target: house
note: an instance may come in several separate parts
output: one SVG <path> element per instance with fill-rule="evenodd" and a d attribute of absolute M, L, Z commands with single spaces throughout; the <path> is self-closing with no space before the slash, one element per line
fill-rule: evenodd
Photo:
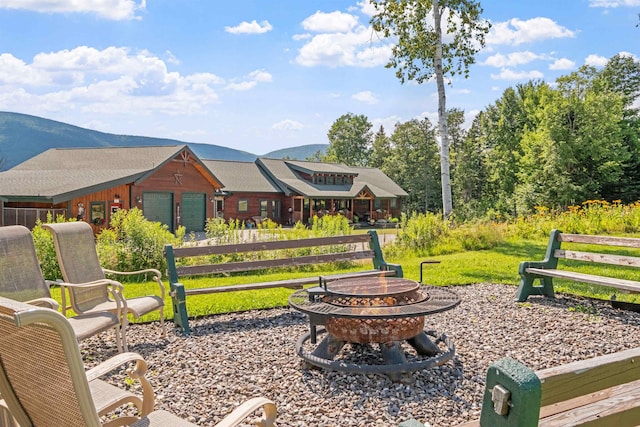
<path fill-rule="evenodd" d="M 408 194 L 378 169 L 317 162 L 261 158 L 253 162 L 201 160 L 185 145 L 167 146 L 50 149 L 0 174 L 0 206 L 2 210 L 1 225 L 20 224 L 32 228 L 38 219 L 45 221 L 48 214 L 86 221 L 92 225 L 96 233 L 109 224 L 113 213 L 119 209 L 140 208 L 147 219 L 166 224 L 171 231 L 182 225 L 189 231 L 204 231 L 207 218 L 220 217 L 254 223 L 269 218 L 280 224 L 306 223 L 316 215 L 341 214 L 354 221 L 380 220 L 400 216 L 402 198 Z"/>
<path fill-rule="evenodd" d="M 364 221 L 386 219 L 400 216 L 402 198 L 408 194 L 378 168 L 353 167 L 339 164 L 292 160 L 258 158 L 255 163 L 206 160 L 204 162 L 210 170 L 214 171 L 224 187 L 220 193 L 216 194 L 217 208 L 225 218 L 230 218 L 251 221 L 269 218 L 278 223 L 291 224 L 301 220 L 305 224 L 314 216 L 320 216 L 328 214 L 341 214 L 352 220 Z"/>
<path fill-rule="evenodd" d="M 207 218 L 214 215 L 213 197 L 222 187 L 220 182 L 198 157 L 185 145 L 168 146 L 50 149 L 0 174 L 0 205 L 2 209 L 1 225 L 22 224 L 32 229 L 37 219 L 45 220 L 48 213 L 90 222 L 96 232 L 109 225 L 112 213 L 120 209 L 141 208 L 147 219 L 164 223 L 173 231 L 181 224 L 189 231 L 202 231 Z"/>

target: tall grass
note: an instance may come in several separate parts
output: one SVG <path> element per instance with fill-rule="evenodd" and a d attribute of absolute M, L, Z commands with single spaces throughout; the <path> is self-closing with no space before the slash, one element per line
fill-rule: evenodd
<path fill-rule="evenodd" d="M 445 220 L 433 213 L 404 215 L 396 241 L 393 246 L 387 249 L 390 255 L 397 257 L 415 255 L 419 256 L 449 254 L 472 250 L 490 249 L 502 243 L 516 239 L 535 239 L 548 237 L 552 229 L 558 229 L 566 233 L 627 235 L 640 233 L 640 202 L 624 205 L 618 201 L 611 203 L 600 200 L 590 200 L 576 206 L 571 206 L 564 210 L 554 210 L 539 206 L 534 214 L 518 217 L 509 221 L 490 220 L 460 223 L 450 220 Z"/>

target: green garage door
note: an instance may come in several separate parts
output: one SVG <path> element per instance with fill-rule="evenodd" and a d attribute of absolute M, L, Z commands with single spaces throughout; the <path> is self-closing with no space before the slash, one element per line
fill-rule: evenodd
<path fill-rule="evenodd" d="M 182 224 L 186 229 L 187 233 L 192 231 L 197 232 L 204 231 L 205 227 L 206 213 L 206 193 L 182 193 Z"/>
<path fill-rule="evenodd" d="M 173 226 L 173 193 L 153 192 L 145 192 L 143 195 L 143 212 L 146 219 L 153 222 L 159 222 L 167 225 L 172 232 L 174 231 Z"/>

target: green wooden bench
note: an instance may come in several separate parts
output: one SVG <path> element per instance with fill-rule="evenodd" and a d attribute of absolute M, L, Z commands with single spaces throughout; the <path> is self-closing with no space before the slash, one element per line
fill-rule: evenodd
<path fill-rule="evenodd" d="M 456 427 L 557 427 L 578 426 L 601 427 L 630 427 L 640 425 L 640 347 L 611 354 L 537 371 L 533 371 L 521 363 L 511 358 L 500 359 L 488 368 L 480 418 Z M 423 425 L 415 420 L 409 420 L 400 427 L 418 427 Z"/>
<path fill-rule="evenodd" d="M 572 260 L 594 264 L 603 264 L 633 267 L 640 267 L 640 257 L 619 255 L 589 251 L 583 251 L 565 250 L 560 247 L 563 242 L 578 243 L 592 245 L 596 248 L 605 246 L 614 247 L 640 248 L 640 238 L 632 238 L 575 234 L 566 234 L 554 229 L 551 233 L 545 259 L 539 262 L 531 261 L 522 262 L 519 267 L 519 272 L 521 279 L 516 295 L 516 301 L 525 302 L 530 295 L 543 295 L 554 298 L 553 278 L 563 279 L 615 288 L 623 292 L 640 292 L 640 282 L 601 275 L 586 274 L 569 270 L 566 265 L 559 269 L 558 259 Z M 535 284 L 536 280 L 539 280 L 539 284 Z"/>
<path fill-rule="evenodd" d="M 401 265 L 387 263 L 384 259 L 377 233 L 370 229 L 366 234 L 287 240 L 245 243 L 229 245 L 203 245 L 175 248 L 171 245 L 166 245 L 164 249 L 170 285 L 170 294 L 173 303 L 174 323 L 189 335 L 190 330 L 185 296 L 270 288 L 281 288 L 301 289 L 304 285 L 317 284 L 319 280 L 319 275 L 300 278 L 232 285 L 216 286 L 201 288 L 186 288 L 180 281 L 181 277 L 238 273 L 276 268 L 285 268 L 345 261 L 359 261 L 368 259 L 372 261 L 372 268 L 360 271 L 321 276 L 323 280 L 332 281 L 336 279 L 384 275 L 388 276 L 403 277 Z M 277 254 L 286 254 L 287 250 L 326 247 L 328 252 L 303 256 L 284 256 L 273 259 L 262 259 L 212 263 L 200 263 L 193 265 L 178 266 L 175 261 L 179 259 L 217 255 L 233 255 L 243 253 L 256 253 L 271 252 Z M 339 248 L 333 252 L 332 248 Z"/>

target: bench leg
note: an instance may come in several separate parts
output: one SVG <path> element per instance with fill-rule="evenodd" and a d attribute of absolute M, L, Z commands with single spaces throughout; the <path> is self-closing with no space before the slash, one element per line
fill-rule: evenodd
<path fill-rule="evenodd" d="M 545 277 L 537 278 L 530 276 L 526 276 L 521 278 L 520 284 L 516 293 L 516 302 L 525 302 L 530 295 L 543 295 L 552 298 L 556 297 L 555 296 L 552 279 L 551 277 Z M 534 282 L 536 279 L 540 279 L 541 285 L 539 286 L 534 286 Z"/>
<path fill-rule="evenodd" d="M 188 317 L 186 307 L 186 295 L 184 285 L 179 283 L 175 284 L 171 284 L 171 292 L 174 320 L 174 324 L 182 329 L 185 334 L 189 335 L 191 331 L 188 322 Z"/>

